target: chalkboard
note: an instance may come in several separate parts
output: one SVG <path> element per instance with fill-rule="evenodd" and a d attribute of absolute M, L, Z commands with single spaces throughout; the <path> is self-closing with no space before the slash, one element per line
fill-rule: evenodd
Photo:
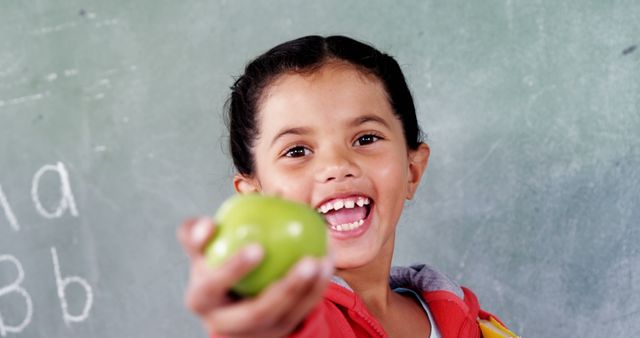
<path fill-rule="evenodd" d="M 230 84 L 248 60 L 277 43 L 306 34 L 343 34 L 367 41 L 397 57 L 407 76 L 433 154 L 417 198 L 409 203 L 399 225 L 395 263 L 428 262 L 475 290 L 484 307 L 500 315 L 516 332 L 527 337 L 633 337 L 640 333 L 640 5 L 636 0 L 604 1 L 368 1 L 95 1 L 32 2 L 5 0 L 0 2 L 0 337 L 205 337 L 199 322 L 182 305 L 189 265 L 175 238 L 175 229 L 187 216 L 211 214 L 232 191 L 232 170 L 221 113 Z"/>

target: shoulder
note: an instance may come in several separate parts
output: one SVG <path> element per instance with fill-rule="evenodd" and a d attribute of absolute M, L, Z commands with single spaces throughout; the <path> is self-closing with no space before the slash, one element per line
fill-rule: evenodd
<path fill-rule="evenodd" d="M 473 291 L 460 285 L 450 277 L 434 268 L 424 264 L 405 267 L 393 267 L 390 278 L 390 284 L 392 288 L 404 287 L 419 292 L 432 313 L 443 338 L 452 337 L 471 337 L 478 338 L 485 334 L 481 323 L 488 322 L 494 322 L 503 327 L 508 334 L 503 337 L 517 337 L 507 330 L 503 323 L 493 314 L 481 309 L 479 300 Z"/>
<path fill-rule="evenodd" d="M 460 298 L 464 297 L 463 289 L 451 277 L 428 265 L 424 264 L 419 264 L 406 267 L 392 267 L 389 282 L 392 289 L 400 287 L 410 288 L 416 291 L 423 292 L 446 291 Z"/>

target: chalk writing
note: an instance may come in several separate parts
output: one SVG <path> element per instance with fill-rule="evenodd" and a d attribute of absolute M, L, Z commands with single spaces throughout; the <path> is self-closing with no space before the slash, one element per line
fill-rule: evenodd
<path fill-rule="evenodd" d="M 0 100 L 0 107 L 5 106 L 12 105 L 16 105 L 26 103 L 28 102 L 41 100 L 50 95 L 50 91 L 47 91 L 43 93 L 37 93 L 19 97 L 11 98 L 7 100 Z"/>
<path fill-rule="evenodd" d="M 4 192 L 1 185 L 0 186 L 0 206 L 4 212 L 6 219 L 8 220 L 9 224 L 15 231 L 19 231 L 20 229 L 17 219 L 11 208 Z"/>
<path fill-rule="evenodd" d="M 51 251 L 57 288 L 57 293 L 59 298 L 64 321 L 69 327 L 72 322 L 81 322 L 87 319 L 93 304 L 93 294 L 92 289 L 87 281 L 77 276 L 66 277 L 62 277 L 60 269 L 60 265 L 56 248 L 52 246 Z M 83 310 L 80 315 L 73 315 L 69 313 L 67 300 L 65 295 L 66 289 L 72 283 L 78 284 L 85 289 L 86 299 Z"/>
<path fill-rule="evenodd" d="M 21 264 L 14 256 L 8 255 L 0 255 L 0 264 L 6 261 L 13 264 L 17 271 L 17 277 L 14 282 L 13 282 L 7 286 L 0 288 L 0 300 L 4 296 L 15 292 L 23 298 L 26 306 L 26 313 L 21 323 L 12 326 L 11 324 L 4 322 L 1 312 L 0 314 L 0 336 L 4 337 L 9 333 L 20 333 L 30 324 L 33 314 L 33 305 L 31 297 L 21 285 L 24 279 L 24 271 Z"/>
<path fill-rule="evenodd" d="M 68 208 L 72 216 L 78 217 L 78 212 L 76 207 L 75 200 L 70 187 L 68 173 L 63 163 L 59 162 L 55 165 L 46 165 L 36 172 L 33 179 L 32 184 L 31 196 L 37 211 L 43 217 L 49 219 L 60 218 Z M 60 190 L 61 198 L 58 206 L 56 210 L 52 212 L 48 211 L 43 207 L 38 194 L 40 180 L 45 173 L 52 172 L 57 173 L 60 179 Z"/>
<path fill-rule="evenodd" d="M 54 165 L 48 164 L 43 166 L 33 176 L 31 187 L 31 195 L 35 208 L 40 216 L 49 219 L 61 217 L 67 211 L 73 216 L 77 217 L 79 215 L 71 188 L 68 171 L 62 162 L 58 162 Z M 55 247 L 51 247 L 51 254 L 54 279 L 56 286 L 56 293 L 58 297 L 64 323 L 69 327 L 74 323 L 82 322 L 88 319 L 94 303 L 93 289 L 86 279 L 76 276 L 66 276 L 62 273 L 59 255 Z M 22 265 L 16 257 L 6 254 L 0 254 L 0 268 L 4 268 L 8 264 L 2 264 L 7 262 L 13 265 L 17 271 L 17 276 L 13 282 L 6 286 L 0 285 L 0 302 L 4 301 L 2 297 L 11 294 L 16 294 L 24 300 L 26 311 L 19 324 L 7 322 L 0 312 L 0 337 L 4 337 L 11 333 L 20 333 L 31 323 L 34 311 L 33 303 L 30 295 L 22 285 L 25 275 Z M 48 173 L 56 174 L 60 182 L 59 192 L 61 196 L 57 206 L 53 211 L 45 209 L 41 202 L 39 194 L 40 182 L 43 176 Z M 85 298 L 81 311 L 77 313 L 71 313 L 68 305 L 67 288 L 73 285 L 80 286 L 84 291 Z M 6 195 L 0 184 L 0 207 L 4 212 L 5 218 L 9 221 L 9 225 L 17 232 L 20 228 L 17 219 L 11 208 Z M 11 313 L 10 319 L 14 321 L 22 314 Z"/>

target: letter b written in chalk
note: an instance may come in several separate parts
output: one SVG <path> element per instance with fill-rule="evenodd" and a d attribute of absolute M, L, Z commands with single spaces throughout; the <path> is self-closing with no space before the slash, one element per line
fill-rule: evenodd
<path fill-rule="evenodd" d="M 57 292 L 59 298 L 64 321 L 68 327 L 73 322 L 81 322 L 87 319 L 93 304 L 93 294 L 92 289 L 88 282 L 82 278 L 76 276 L 62 277 L 59 260 L 56 248 L 52 246 L 51 251 L 53 261 Z M 68 308 L 67 295 L 66 293 L 67 287 L 74 283 L 77 284 L 84 289 L 86 297 L 83 308 L 80 314 L 75 315 L 70 313 Z"/>
<path fill-rule="evenodd" d="M 0 315 L 0 337 L 5 337 L 9 333 L 20 333 L 30 324 L 33 314 L 33 305 L 31 297 L 21 285 L 24 279 L 24 271 L 19 261 L 14 256 L 8 255 L 0 255 L 0 266 L 5 265 L 2 263 L 7 262 L 12 263 L 17 271 L 17 276 L 14 282 L 6 286 L 0 285 L 0 302 L 2 302 L 4 296 L 15 293 L 23 298 L 26 306 L 25 314 L 20 324 L 6 323 L 1 312 Z"/>

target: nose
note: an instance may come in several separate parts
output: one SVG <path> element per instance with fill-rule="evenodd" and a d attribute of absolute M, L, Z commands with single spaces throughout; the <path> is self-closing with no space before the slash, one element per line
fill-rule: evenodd
<path fill-rule="evenodd" d="M 316 175 L 316 181 L 322 183 L 334 181 L 336 182 L 340 182 L 350 178 L 355 178 L 360 176 L 361 170 L 352 155 L 350 155 L 347 151 L 333 150 L 316 159 L 317 163 Z"/>

